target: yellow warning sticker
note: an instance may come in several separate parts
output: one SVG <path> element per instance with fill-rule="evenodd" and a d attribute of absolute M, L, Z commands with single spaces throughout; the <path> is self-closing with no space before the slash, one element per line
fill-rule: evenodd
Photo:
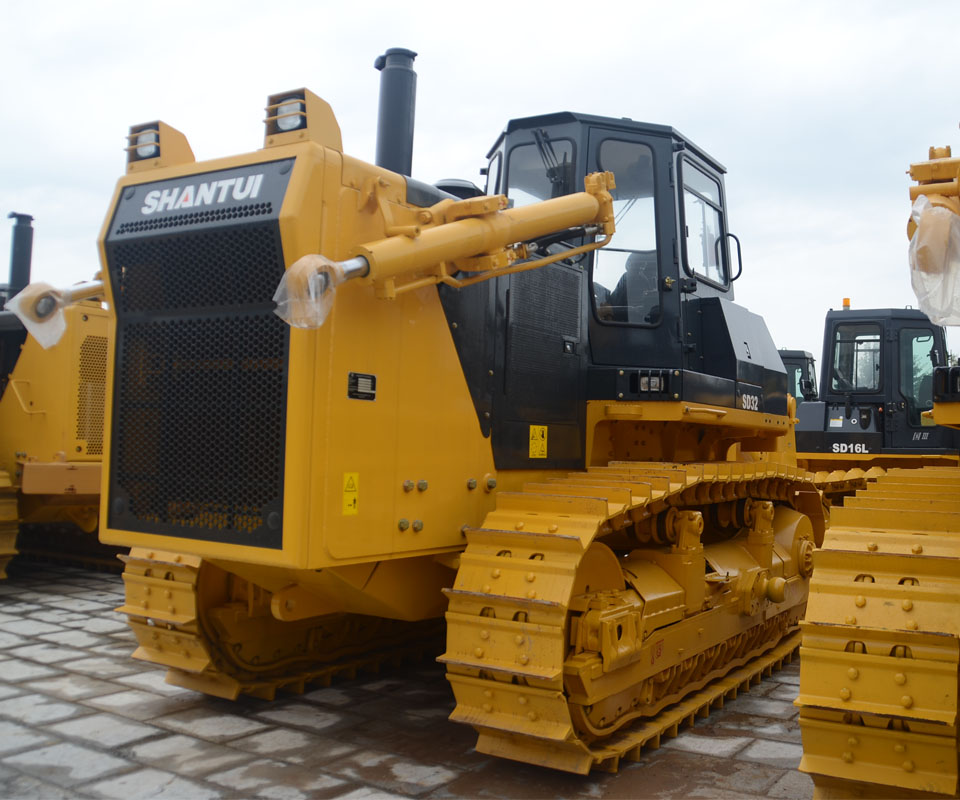
<path fill-rule="evenodd" d="M 343 479 L 342 510 L 342 515 L 358 515 L 359 486 L 359 473 L 344 473 Z"/>
<path fill-rule="evenodd" d="M 529 458 L 547 458 L 547 426 L 529 425 Z"/>

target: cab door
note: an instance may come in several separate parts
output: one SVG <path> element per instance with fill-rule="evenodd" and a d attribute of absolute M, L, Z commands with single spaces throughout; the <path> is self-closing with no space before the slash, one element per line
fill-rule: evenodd
<path fill-rule="evenodd" d="M 667 136 L 594 126 L 589 130 L 587 170 L 614 171 L 617 186 L 613 193 L 617 231 L 610 245 L 593 253 L 590 262 L 588 327 L 592 364 L 604 365 L 676 368 L 680 366 L 678 269 L 676 261 L 675 211 L 671 181 L 671 139 Z"/>

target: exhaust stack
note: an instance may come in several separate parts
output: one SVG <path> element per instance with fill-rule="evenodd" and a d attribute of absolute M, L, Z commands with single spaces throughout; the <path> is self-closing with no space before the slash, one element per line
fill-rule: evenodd
<path fill-rule="evenodd" d="M 411 176 L 416 90 L 416 73 L 413 68 L 413 62 L 418 53 L 402 48 L 391 48 L 376 59 L 374 66 L 381 74 L 376 151 L 376 165 L 409 177 Z"/>
<path fill-rule="evenodd" d="M 34 218 L 30 215 L 14 212 L 10 212 L 8 218 L 15 219 L 11 241 L 11 250 L 9 280 L 9 284 L 7 288 L 7 298 L 13 297 L 29 284 L 30 280 L 32 255 L 33 231 L 32 222 Z"/>

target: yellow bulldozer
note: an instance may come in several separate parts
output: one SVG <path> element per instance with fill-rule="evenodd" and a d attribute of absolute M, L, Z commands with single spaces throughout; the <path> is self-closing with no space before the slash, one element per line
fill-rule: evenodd
<path fill-rule="evenodd" d="M 728 228 L 722 165 L 670 126 L 562 112 L 509 121 L 488 155 L 485 191 L 462 180 L 429 185 L 411 178 L 415 53 L 397 47 L 380 56 L 381 107 L 376 166 L 346 155 L 331 107 L 305 88 L 268 97 L 262 150 L 198 164 L 183 134 L 159 121 L 130 128 L 126 175 L 119 180 L 99 241 L 114 344 L 109 353 L 101 539 L 132 548 L 125 570 L 126 611 L 140 643 L 135 656 L 169 668 L 168 681 L 222 697 L 273 694 L 428 648 L 445 618 L 447 676 L 457 700 L 452 719 L 475 727 L 482 752 L 583 774 L 633 758 L 796 652 L 815 548 L 825 531 L 820 494 L 783 444 L 795 415 L 780 357 L 761 318 L 733 303 L 733 284 L 742 272 L 739 242 Z M 25 299 L 25 313 L 44 326 L 59 314 L 49 292 Z"/>
<path fill-rule="evenodd" d="M 112 549 L 100 548 L 94 534 L 98 523 L 109 314 L 94 299 L 65 307 L 61 321 L 63 336 L 56 346 L 46 348 L 26 331 L 11 309 L 0 311 L 0 520 L 0 577 L 5 577 L 7 563 L 20 551 L 78 559 L 115 561 Z M 14 213 L 10 281 L 2 291 L 4 300 L 19 292 L 29 280 L 33 232 L 30 215 Z"/>
<path fill-rule="evenodd" d="M 943 334 L 929 325 L 955 322 L 952 309 L 958 298 L 954 274 L 960 266 L 960 208 L 957 201 L 960 159 L 952 158 L 949 148 L 931 148 L 928 160 L 911 165 L 913 213 L 909 226 L 911 274 L 922 312 L 898 312 L 900 329 L 879 341 L 859 318 L 838 312 L 848 330 L 837 338 L 837 354 L 846 349 L 852 359 L 871 365 L 884 347 L 899 348 L 903 368 L 853 371 L 864 379 L 847 394 L 846 407 L 869 408 L 869 381 L 901 394 L 883 398 L 878 417 L 894 421 L 888 440 L 836 462 L 835 488 L 842 488 L 843 469 L 883 461 L 885 468 L 862 469 L 864 484 L 830 511 L 830 525 L 822 548 L 814 554 L 814 572 L 801 649 L 800 718 L 804 751 L 801 768 L 813 775 L 818 797 L 958 796 L 958 663 L 960 656 L 960 470 L 956 465 L 922 466 L 924 462 L 955 457 L 955 432 L 933 427 L 934 423 L 955 427 L 959 420 L 958 368 L 947 363 Z M 911 391 L 911 377 L 919 371 L 931 384 L 922 391 Z M 837 439 L 850 425 L 837 408 Z M 865 443 L 874 427 L 861 425 L 856 435 Z M 832 486 L 821 482 L 829 497 Z M 910 372 L 911 361 L 921 369 Z"/>

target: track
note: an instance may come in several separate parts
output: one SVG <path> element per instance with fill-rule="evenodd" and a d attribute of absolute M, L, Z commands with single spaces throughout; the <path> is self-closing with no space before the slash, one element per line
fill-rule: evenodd
<path fill-rule="evenodd" d="M 614 770 L 621 759 L 636 758 L 643 746 L 654 746 L 682 720 L 707 710 L 734 687 L 789 657 L 796 645 L 795 629 L 804 608 L 813 542 L 822 532 L 821 501 L 808 473 L 776 464 L 724 463 L 692 465 L 618 463 L 544 484 L 528 484 L 521 493 L 502 493 L 481 528 L 470 530 L 454 588 L 448 591 L 448 648 L 443 658 L 458 703 L 451 719 L 476 727 L 482 752 L 583 774 L 594 768 Z"/>
<path fill-rule="evenodd" d="M 960 652 L 960 469 L 950 467 L 889 470 L 831 511 L 831 524 L 822 549 L 814 555 L 815 567 L 801 650 L 801 724 L 804 748 L 802 770 L 812 773 L 821 797 L 877 796 L 886 793 L 903 797 L 909 790 L 956 797 L 958 786 L 958 667 Z"/>
<path fill-rule="evenodd" d="M 123 559 L 126 603 L 117 610 L 126 614 L 140 644 L 133 657 L 168 667 L 167 682 L 231 700 L 243 693 L 272 700 L 278 690 L 301 692 L 310 684 L 328 685 L 335 676 L 353 677 L 359 670 L 376 671 L 383 663 L 394 664 L 434 654 L 441 648 L 441 620 L 409 623 L 357 615 L 337 614 L 296 622 L 279 622 L 270 613 L 270 593 L 193 556 L 135 549 Z"/>

